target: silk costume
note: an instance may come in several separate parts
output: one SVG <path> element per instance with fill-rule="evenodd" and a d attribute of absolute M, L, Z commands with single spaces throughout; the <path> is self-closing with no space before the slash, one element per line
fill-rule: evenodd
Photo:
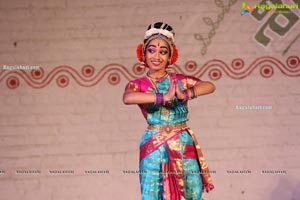
<path fill-rule="evenodd" d="M 139 165 L 142 200 L 202 200 L 202 192 L 206 189 L 210 190 L 214 188 L 209 172 L 208 167 L 202 154 L 201 149 L 192 130 L 186 126 L 187 117 L 188 113 L 187 102 L 181 102 L 174 96 L 174 106 L 170 107 L 161 106 L 153 103 L 149 104 L 140 104 L 139 106 L 149 126 L 144 132 L 140 142 L 140 163 Z M 193 87 L 197 84 L 201 84 L 201 80 L 194 77 L 172 73 L 165 77 L 156 84 L 147 77 L 143 77 L 129 82 L 126 87 L 126 91 L 142 92 L 147 93 L 167 93 L 170 84 L 171 76 L 175 76 L 178 84 L 181 90 Z"/>

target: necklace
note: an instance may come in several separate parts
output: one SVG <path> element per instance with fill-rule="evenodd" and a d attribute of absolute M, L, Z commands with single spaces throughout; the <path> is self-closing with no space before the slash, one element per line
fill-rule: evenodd
<path fill-rule="evenodd" d="M 168 75 L 168 72 L 164 72 L 166 73 L 162 76 L 157 78 L 155 77 L 150 76 L 148 72 L 147 71 L 146 76 L 156 83 L 157 84 L 158 83 L 164 78 Z"/>

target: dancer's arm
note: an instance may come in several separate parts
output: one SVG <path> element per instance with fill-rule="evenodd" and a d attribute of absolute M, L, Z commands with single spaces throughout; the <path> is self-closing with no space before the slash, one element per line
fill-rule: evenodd
<path fill-rule="evenodd" d="M 189 88 L 184 91 L 180 90 L 179 86 L 176 83 L 176 96 L 181 100 L 186 100 L 186 96 L 185 92 L 187 92 L 190 99 L 191 98 L 195 98 L 198 96 L 200 96 L 212 93 L 215 91 L 215 85 L 212 83 L 208 81 L 202 81 Z"/>
<path fill-rule="evenodd" d="M 156 94 L 152 93 L 146 93 L 134 91 L 134 90 L 127 87 L 123 95 L 123 100 L 124 104 L 130 105 L 131 104 L 143 104 L 152 103 L 156 103 Z M 163 94 L 164 100 L 164 102 L 171 100 L 173 100 L 173 99 L 175 95 L 175 86 L 174 81 L 171 81 L 170 87 L 169 88 L 167 92 Z"/>

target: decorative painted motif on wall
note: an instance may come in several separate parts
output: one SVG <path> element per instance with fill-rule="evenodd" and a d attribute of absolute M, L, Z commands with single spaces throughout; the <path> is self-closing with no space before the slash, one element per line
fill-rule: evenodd
<path fill-rule="evenodd" d="M 277 38 L 270 39 L 272 38 L 266 34 L 266 30 L 273 32 L 278 37 L 286 37 L 289 32 L 293 31 L 294 28 L 298 26 L 299 28 L 299 20 L 300 10 L 299 8 L 300 4 L 300 0 L 292 0 L 295 4 L 285 4 L 280 0 L 263 0 L 258 4 L 266 8 L 255 8 L 251 14 L 255 20 L 261 23 L 260 29 L 256 32 L 254 37 L 257 42 L 264 47 L 268 47 L 273 40 L 274 42 Z M 292 45 L 294 45 L 299 38 L 300 37 L 300 33 L 297 33 L 289 43 L 281 49 L 283 56 L 288 52 Z M 270 2 L 274 5 L 267 4 L 267 2 Z"/>
<path fill-rule="evenodd" d="M 236 0 L 229 0 L 227 4 L 225 4 L 223 0 L 215 0 L 215 3 L 217 7 L 221 9 L 221 11 L 218 15 L 216 20 L 215 21 L 209 17 L 204 17 L 203 20 L 205 24 L 211 27 L 211 28 L 206 35 L 205 35 L 198 33 L 194 34 L 194 38 L 202 43 L 201 55 L 205 55 L 207 52 L 208 46 L 211 44 L 212 40 L 212 39 L 215 35 L 217 30 L 220 25 L 220 23 L 224 20 L 225 14 L 227 14 L 230 10 L 231 6 L 235 4 L 238 1 Z"/>
<path fill-rule="evenodd" d="M 251 16 L 258 22 L 261 23 L 259 30 L 254 34 L 254 38 L 257 43 L 264 47 L 268 47 L 272 41 L 276 40 L 278 38 L 272 38 L 266 34 L 266 29 L 274 33 L 279 37 L 286 37 L 295 27 L 299 26 L 300 12 L 300 0 L 292 0 L 295 4 L 285 4 L 280 0 L 264 0 L 259 3 L 256 3 L 254 6 L 250 5 L 245 1 L 241 2 L 241 16 L 251 12 Z M 207 34 L 202 34 L 198 33 L 194 34 L 194 38 L 199 41 L 200 41 L 202 46 L 201 51 L 201 55 L 205 55 L 207 53 L 208 47 L 212 42 L 212 38 L 216 35 L 217 30 L 221 23 L 224 19 L 225 15 L 230 12 L 231 7 L 238 1 L 234 0 L 229 0 L 226 5 L 223 0 L 215 0 L 216 5 L 221 11 L 217 16 L 216 21 L 208 17 L 204 17 L 203 20 L 206 25 L 211 27 Z M 300 33 L 296 33 L 288 44 L 285 44 L 281 51 L 283 56 L 284 56 L 300 37 Z"/>
<path fill-rule="evenodd" d="M 83 87 L 92 87 L 106 79 L 110 85 L 118 85 L 122 77 L 128 80 L 136 79 L 145 75 L 146 69 L 141 67 L 139 63 L 136 63 L 131 70 L 120 64 L 109 64 L 98 70 L 94 66 L 88 65 L 83 66 L 80 71 L 70 66 L 58 66 L 47 73 L 44 68 L 40 67 L 39 69 L 31 70 L 11 70 L 7 69 L 0 72 L 0 84 L 6 84 L 9 89 L 16 89 L 22 84 L 26 83 L 29 87 L 37 89 L 44 88 L 53 82 L 55 82 L 59 87 L 64 88 L 68 86 L 73 81 Z M 173 65 L 173 71 L 190 75 L 200 78 L 206 75 L 213 81 L 217 81 L 224 75 L 230 78 L 237 80 L 243 79 L 250 75 L 255 70 L 259 70 L 260 74 L 263 78 L 268 78 L 272 76 L 277 72 L 289 77 L 300 77 L 300 56 L 289 56 L 284 63 L 273 57 L 265 56 L 256 59 L 246 67 L 244 60 L 240 58 L 233 59 L 230 65 L 219 59 L 213 59 L 205 63 L 200 68 L 195 61 L 189 61 L 185 63 L 184 68 L 177 65 Z"/>

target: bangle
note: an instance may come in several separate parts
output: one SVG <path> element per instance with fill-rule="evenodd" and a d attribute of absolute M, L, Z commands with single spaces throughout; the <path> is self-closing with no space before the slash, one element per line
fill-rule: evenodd
<path fill-rule="evenodd" d="M 195 95 L 194 90 L 191 88 L 187 89 L 189 90 L 191 94 L 190 99 L 193 99 Z"/>
<path fill-rule="evenodd" d="M 195 87 L 190 88 L 192 89 L 193 93 L 193 99 L 196 98 L 197 98 L 197 93 L 196 95 Z"/>
<path fill-rule="evenodd" d="M 163 93 L 156 93 L 156 102 L 155 100 L 156 103 L 154 104 L 159 105 L 163 105 L 164 103 L 164 97 Z"/>
<path fill-rule="evenodd" d="M 196 94 L 194 87 L 193 87 L 189 88 L 189 89 L 191 93 L 191 95 L 190 99 L 193 99 L 197 97 Z"/>
<path fill-rule="evenodd" d="M 180 101 L 183 103 L 184 103 L 188 101 L 189 99 L 189 97 L 188 90 L 184 90 L 185 98 Z"/>
<path fill-rule="evenodd" d="M 174 105 L 174 100 L 165 100 L 164 95 L 163 98 L 163 106 L 165 106 L 167 108 L 173 107 Z"/>
<path fill-rule="evenodd" d="M 168 108 L 175 106 L 174 105 L 174 101 L 172 100 L 167 100 L 169 101 L 165 101 L 164 106 Z"/>

